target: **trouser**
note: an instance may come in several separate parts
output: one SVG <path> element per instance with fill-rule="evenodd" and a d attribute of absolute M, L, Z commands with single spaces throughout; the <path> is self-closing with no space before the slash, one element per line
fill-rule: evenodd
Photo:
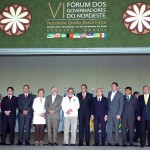
<path fill-rule="evenodd" d="M 123 144 L 127 144 L 127 137 L 128 139 L 127 135 L 128 131 L 129 133 L 129 143 L 132 144 L 134 143 L 133 139 L 134 131 L 134 126 L 135 120 L 122 119 L 121 121 L 122 125 L 121 123 L 122 128 L 121 133 L 122 131 L 122 136 Z"/>
<path fill-rule="evenodd" d="M 79 144 L 83 144 L 84 136 L 85 133 L 85 139 L 87 146 L 90 142 L 90 117 L 83 117 L 85 116 L 79 118 Z"/>
<path fill-rule="evenodd" d="M 135 130 L 134 140 L 138 140 L 140 137 L 141 123 L 140 121 L 136 120 L 135 122 L 135 126 L 136 132 Z"/>
<path fill-rule="evenodd" d="M 14 144 L 15 132 L 15 128 L 16 116 L 12 117 L 13 116 L 3 116 L 2 119 L 2 139 L 1 140 L 2 144 L 5 144 L 6 142 L 6 137 L 8 130 L 9 132 L 9 140 L 10 144 Z"/>
<path fill-rule="evenodd" d="M 69 144 L 69 132 L 71 127 L 71 138 L 70 142 L 71 144 L 75 144 L 76 142 L 76 137 L 77 123 L 77 117 L 65 117 L 64 120 L 64 144 Z"/>
<path fill-rule="evenodd" d="M 119 129 L 118 128 L 119 124 L 119 120 L 116 119 L 116 116 L 112 116 L 110 113 L 108 116 L 107 130 L 108 138 L 108 143 L 112 144 L 110 143 L 112 143 L 112 139 L 113 127 L 115 131 L 115 144 L 119 143 Z"/>
<path fill-rule="evenodd" d="M 24 126 L 26 130 L 25 137 L 25 141 L 28 142 L 29 142 L 30 138 L 30 132 L 32 119 L 32 115 L 30 114 L 29 114 L 26 116 L 22 115 L 24 114 L 19 114 L 18 117 L 19 130 L 18 137 L 18 141 L 22 143 L 23 142 L 24 128 Z"/>
<path fill-rule="evenodd" d="M 141 145 L 145 145 L 146 143 L 146 130 L 148 130 L 148 144 L 150 147 L 150 120 L 141 120 L 141 130 L 140 139 L 140 143 Z"/>
<path fill-rule="evenodd" d="M 98 130 L 99 132 L 99 125 L 101 125 L 101 143 L 104 144 L 105 144 L 106 140 L 106 121 L 105 123 L 104 119 L 100 119 L 102 120 L 94 120 L 94 134 L 95 144 L 99 144 L 100 141 L 99 134 Z"/>
<path fill-rule="evenodd" d="M 2 135 L 2 113 L 0 113 L 0 135 Z"/>
<path fill-rule="evenodd" d="M 48 135 L 48 139 L 49 143 L 55 143 L 53 142 L 57 143 L 58 128 L 59 126 L 59 119 L 53 119 L 51 115 L 47 115 L 46 120 Z"/>
<path fill-rule="evenodd" d="M 43 124 L 35 124 L 35 141 L 43 141 L 44 135 L 44 129 L 45 125 Z"/>

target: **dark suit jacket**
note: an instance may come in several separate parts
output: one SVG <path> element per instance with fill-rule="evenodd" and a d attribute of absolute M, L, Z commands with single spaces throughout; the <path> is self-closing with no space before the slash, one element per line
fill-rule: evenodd
<path fill-rule="evenodd" d="M 20 94 L 18 97 L 18 110 L 19 108 L 18 114 L 23 114 L 24 109 L 25 110 L 28 110 L 28 114 L 32 114 L 33 112 L 32 106 L 33 104 L 34 98 L 32 94 L 28 94 L 28 99 L 27 97 L 26 99 L 24 94 Z"/>
<path fill-rule="evenodd" d="M 142 96 L 139 96 L 138 101 L 138 112 L 137 113 L 139 117 L 140 115 L 141 119 L 142 120 L 150 120 L 150 96 L 149 94 L 148 104 L 146 105 L 145 106 L 144 95 L 140 95 Z"/>
<path fill-rule="evenodd" d="M 136 113 L 137 107 L 137 101 L 136 96 L 135 98 L 132 94 L 129 102 L 127 99 L 125 94 L 124 96 L 124 105 L 122 114 L 121 119 L 123 120 L 124 119 L 135 120 Z"/>
<path fill-rule="evenodd" d="M 91 115 L 95 116 L 94 117 L 94 121 L 95 120 L 103 119 L 104 121 L 104 116 L 107 115 L 108 115 L 108 99 L 107 98 L 102 96 L 101 102 L 98 102 L 97 97 L 94 97 L 92 104 Z"/>
<path fill-rule="evenodd" d="M 114 97 L 112 101 L 111 102 L 111 97 L 112 91 L 108 93 L 108 109 L 109 107 L 108 116 L 109 114 L 113 116 L 120 115 L 121 116 L 123 109 L 124 102 L 124 98 L 122 93 L 118 91 L 117 92 Z"/>
<path fill-rule="evenodd" d="M 87 92 L 86 95 L 85 99 L 83 101 L 82 94 L 83 93 L 78 93 L 77 96 L 79 100 L 80 106 L 80 108 L 78 110 L 78 115 L 79 119 L 83 117 L 84 116 L 86 118 L 90 118 L 91 114 L 91 109 L 93 97 L 92 94 Z"/>
<path fill-rule="evenodd" d="M 3 97 L 1 105 L 2 115 L 3 117 L 7 116 L 3 113 L 6 111 L 9 111 L 10 109 L 11 112 L 9 116 L 12 117 L 10 116 L 16 117 L 16 109 L 18 106 L 18 98 L 14 96 L 13 95 L 11 99 L 9 102 L 8 96 L 4 96 L 6 97 Z"/>

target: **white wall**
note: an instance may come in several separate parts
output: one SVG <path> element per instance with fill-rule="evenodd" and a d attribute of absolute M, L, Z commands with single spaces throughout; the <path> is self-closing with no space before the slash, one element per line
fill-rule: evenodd
<path fill-rule="evenodd" d="M 97 56 L 24 56 L 0 57 L 0 92 L 3 96 L 6 95 L 6 90 L 8 86 L 13 86 L 15 90 L 15 96 L 22 92 L 22 88 L 24 84 L 29 84 L 31 89 L 32 93 L 36 94 L 38 89 L 39 88 L 44 87 L 46 91 L 45 95 L 48 95 L 50 93 L 50 89 L 53 85 L 57 85 L 59 88 L 60 94 L 63 95 L 63 91 L 64 87 L 75 87 L 78 93 L 80 90 L 80 86 L 82 83 L 86 83 L 90 92 L 93 87 L 95 89 L 103 86 L 104 90 L 104 94 L 107 96 L 108 91 L 110 90 L 110 86 L 113 81 L 119 82 L 118 83 L 124 93 L 124 87 L 129 86 L 133 87 L 133 91 L 136 90 L 141 91 L 141 88 L 146 84 L 150 85 L 149 64 L 150 66 L 150 55 L 129 55 L 122 56 L 124 55 L 108 56 L 101 55 Z"/>

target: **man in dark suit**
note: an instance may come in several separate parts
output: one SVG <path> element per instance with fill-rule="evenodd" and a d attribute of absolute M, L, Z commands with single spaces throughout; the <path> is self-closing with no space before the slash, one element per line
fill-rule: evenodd
<path fill-rule="evenodd" d="M 140 141 L 141 147 L 144 147 L 146 143 L 146 130 L 148 130 L 148 146 L 150 146 L 150 101 L 149 86 L 145 85 L 143 88 L 143 92 L 144 94 L 140 96 L 139 95 L 138 104 L 138 116 L 137 118 L 140 122 L 141 120 L 141 128 Z"/>
<path fill-rule="evenodd" d="M 11 145 L 14 145 L 15 131 L 16 115 L 16 110 L 18 103 L 18 98 L 14 96 L 13 95 L 14 90 L 13 87 L 8 87 L 7 89 L 7 93 L 8 95 L 4 97 L 3 97 L 1 105 L 2 115 L 2 137 L 1 142 L 4 146 L 6 143 L 6 139 L 7 131 L 9 131 L 9 141 Z"/>
<path fill-rule="evenodd" d="M 123 109 L 124 102 L 124 98 L 122 93 L 118 91 L 118 83 L 114 82 L 111 85 L 112 91 L 108 93 L 108 121 L 107 127 L 108 139 L 108 146 L 112 146 L 112 136 L 113 128 L 114 126 L 115 134 L 115 146 L 119 146 L 119 130 L 118 128 L 120 119 Z"/>
<path fill-rule="evenodd" d="M 29 94 L 29 85 L 24 85 L 23 88 L 24 93 L 19 95 L 18 100 L 18 109 L 19 107 L 18 116 L 19 129 L 18 138 L 18 145 L 22 145 L 23 141 L 24 129 L 24 126 L 26 131 L 25 136 L 25 145 L 30 145 L 29 141 L 30 139 L 30 133 L 31 125 L 33 114 L 33 112 L 32 107 L 34 98 L 32 94 Z"/>
<path fill-rule="evenodd" d="M 122 132 L 123 146 L 126 146 L 127 144 L 127 133 L 129 130 L 129 140 L 130 146 L 133 146 L 134 144 L 133 137 L 134 133 L 134 129 L 135 119 L 137 107 L 137 101 L 136 96 L 135 98 L 132 94 L 132 88 L 130 87 L 126 87 L 125 90 L 124 101 L 124 105 L 122 114 L 121 119 L 122 130 L 121 130 Z"/>
<path fill-rule="evenodd" d="M 93 97 L 92 94 L 87 92 L 87 86 L 86 84 L 82 84 L 81 87 L 81 93 L 78 93 L 77 96 L 79 100 L 80 106 L 79 110 L 78 110 L 79 126 L 79 146 L 83 146 L 84 134 L 85 131 L 85 137 L 86 145 L 89 146 L 90 144 L 90 123 L 91 109 Z"/>
<path fill-rule="evenodd" d="M 107 98 L 103 96 L 103 90 L 100 88 L 98 88 L 96 92 L 97 94 L 96 98 L 95 96 L 92 103 L 91 116 L 92 120 L 94 120 L 94 133 L 95 145 L 97 146 L 101 145 L 98 143 L 100 143 L 99 132 L 99 125 L 101 125 L 101 140 L 102 146 L 105 146 L 106 138 L 106 123 L 108 116 L 108 100 Z"/>

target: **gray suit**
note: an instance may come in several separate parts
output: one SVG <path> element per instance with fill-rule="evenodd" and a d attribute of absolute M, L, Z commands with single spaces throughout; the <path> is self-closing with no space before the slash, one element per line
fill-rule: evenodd
<path fill-rule="evenodd" d="M 52 102 L 52 95 L 50 95 L 46 97 L 45 107 L 46 109 L 46 121 L 48 133 L 48 137 L 49 143 L 57 143 L 57 137 L 59 124 L 60 116 L 60 112 L 62 99 L 63 97 L 59 95 L 57 95 L 53 103 Z M 55 111 L 53 112 L 55 113 L 51 115 L 49 112 L 51 110 Z M 52 133 L 52 129 L 53 131 L 53 136 Z"/>
<path fill-rule="evenodd" d="M 123 110 L 124 100 L 123 94 L 120 92 L 118 90 L 111 101 L 111 97 L 112 91 L 108 93 L 108 121 L 107 125 L 108 139 L 108 143 L 112 144 L 110 143 L 112 143 L 112 138 L 113 126 L 115 130 L 115 144 L 119 143 L 118 137 L 119 133 L 118 128 L 119 122 L 120 121 L 116 119 L 117 114 L 118 115 L 121 116 Z"/>

